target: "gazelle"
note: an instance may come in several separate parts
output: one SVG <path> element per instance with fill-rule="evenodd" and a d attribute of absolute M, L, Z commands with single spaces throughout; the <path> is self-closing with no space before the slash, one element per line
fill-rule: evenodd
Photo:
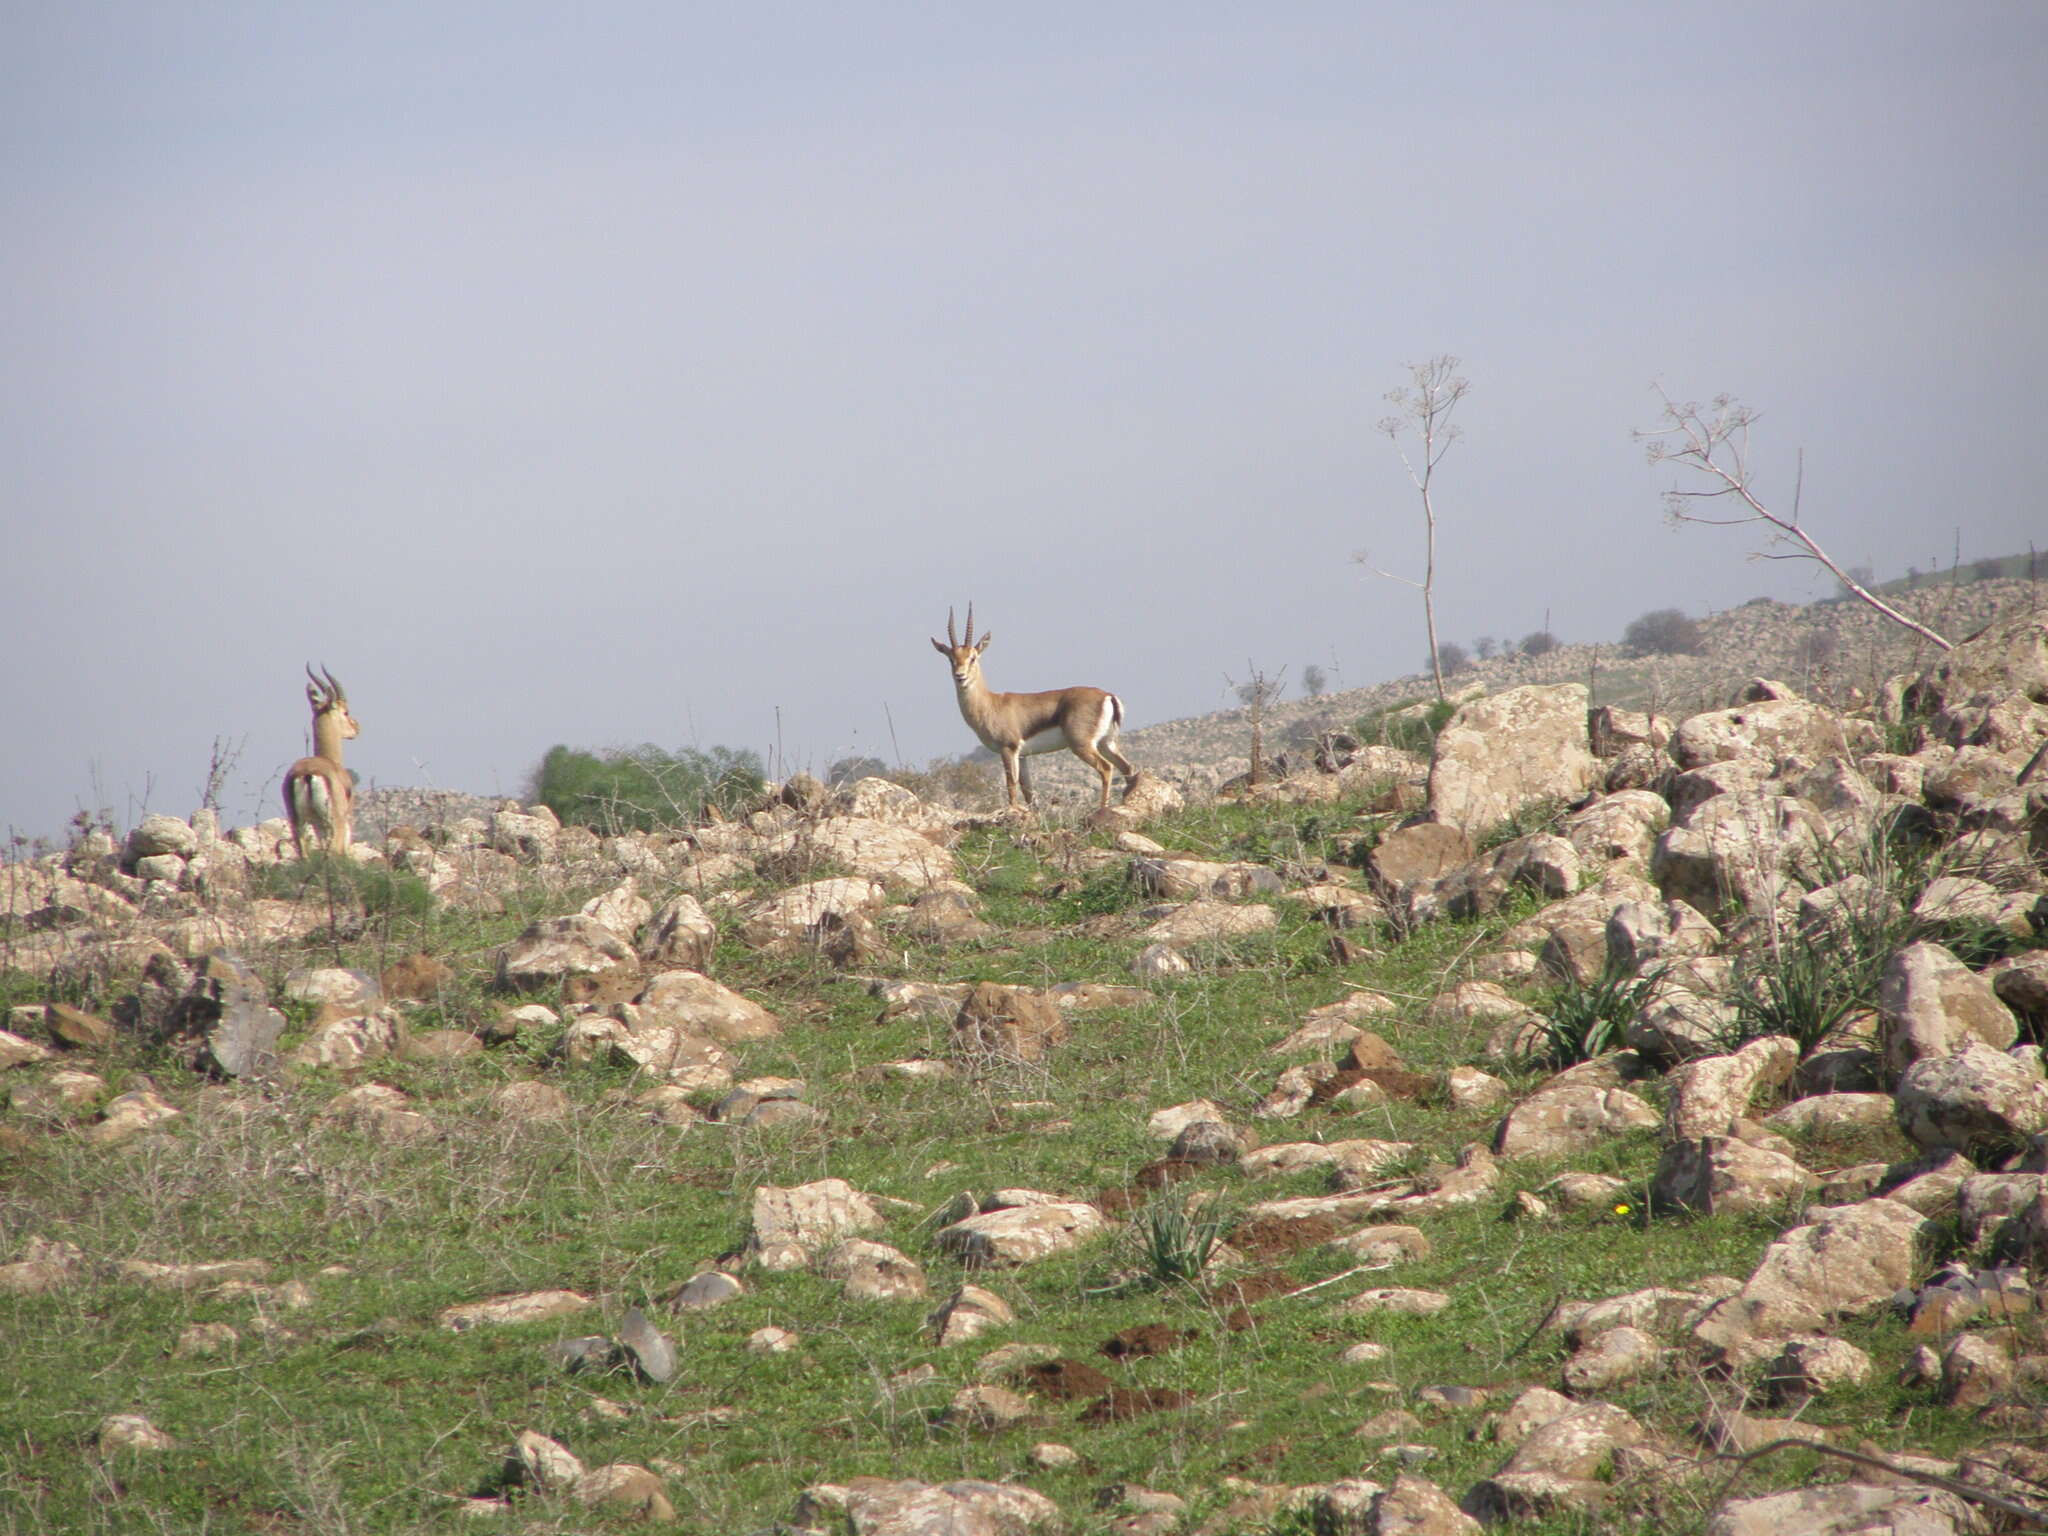
<path fill-rule="evenodd" d="M 953 610 L 948 611 L 948 644 L 933 638 L 930 643 L 950 661 L 962 716 L 983 744 L 1001 756 L 1009 804 L 1016 807 L 1020 786 L 1026 804 L 1034 804 L 1025 756 L 1067 749 L 1101 776 L 1101 807 L 1108 807 L 1112 767 L 1124 774 L 1127 791 L 1137 772 L 1115 747 L 1124 712 L 1118 696 L 1096 687 L 1081 686 L 1031 693 L 993 692 L 986 686 L 979 659 L 993 636 L 985 632 L 977 642 L 970 603 L 965 641 L 956 637 Z"/>
<path fill-rule="evenodd" d="M 308 664 L 307 698 L 312 709 L 314 755 L 296 760 L 284 775 L 283 796 L 295 846 L 301 859 L 305 856 L 304 834 L 310 827 L 329 851 L 346 855 L 350 847 L 352 826 L 352 778 L 342 762 L 342 742 L 357 737 L 360 728 L 350 712 L 344 689 L 324 667 L 317 677 Z"/>

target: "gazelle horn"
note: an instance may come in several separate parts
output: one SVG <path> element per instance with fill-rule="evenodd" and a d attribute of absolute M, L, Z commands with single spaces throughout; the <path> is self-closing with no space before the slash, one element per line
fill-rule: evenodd
<path fill-rule="evenodd" d="M 948 623 L 948 641 L 950 646 L 957 649 L 959 644 L 956 630 L 955 611 L 949 606 Z"/>

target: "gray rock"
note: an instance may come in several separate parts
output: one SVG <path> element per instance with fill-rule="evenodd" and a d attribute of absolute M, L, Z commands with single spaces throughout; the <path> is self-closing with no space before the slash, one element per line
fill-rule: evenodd
<path fill-rule="evenodd" d="M 1770 1357 L 1790 1335 L 1822 1331 L 1829 1318 L 1863 1314 L 1885 1301 L 1911 1278 L 1926 1218 L 1896 1201 L 1875 1198 L 1820 1213 L 1814 1220 L 1783 1233 L 1769 1248 L 1738 1294 L 1716 1305 L 1692 1330 L 1703 1346 L 1738 1364 Z"/>
<path fill-rule="evenodd" d="M 668 1300 L 671 1307 L 677 1310 L 704 1310 L 724 1304 L 746 1293 L 739 1279 L 719 1270 L 714 1269 L 701 1272 L 686 1281 L 672 1293 Z"/>
<path fill-rule="evenodd" d="M 674 1375 L 677 1362 L 674 1342 L 654 1325 L 640 1308 L 627 1309 L 620 1323 L 618 1334 L 619 1344 L 637 1371 L 649 1381 L 658 1384 L 668 1382 Z"/>
<path fill-rule="evenodd" d="M 1657 1212 L 1693 1211 L 1702 1214 L 1770 1209 L 1804 1197 L 1813 1180 L 1792 1158 L 1725 1135 L 1675 1141 L 1666 1147 L 1652 1181 L 1652 1209 Z"/>
<path fill-rule="evenodd" d="M 1557 1158 L 1595 1141 L 1661 1125 L 1662 1117 L 1643 1099 L 1623 1088 L 1581 1079 L 1573 1082 L 1554 1082 L 1518 1104 L 1498 1125 L 1492 1151 L 1504 1158 Z"/>
<path fill-rule="evenodd" d="M 1922 1485 L 1874 1485 L 1850 1482 L 1800 1489 L 1784 1493 L 1730 1500 L 1722 1505 L 1707 1526 L 1707 1536 L 1957 1536 L 1980 1529 L 1969 1504 L 1954 1495 Z"/>
<path fill-rule="evenodd" d="M 1902 1075 L 1896 1098 L 1898 1124 L 1908 1137 L 1924 1149 L 1953 1149 L 1981 1162 L 2015 1150 L 2034 1134 L 2048 1128 L 2048 1086 L 2039 1073 L 2001 1051 L 1969 1039 L 1953 1054 L 1919 1058 Z"/>
<path fill-rule="evenodd" d="M 187 1044 L 196 1068 L 235 1078 L 269 1075 L 278 1067 L 277 1043 L 287 1023 L 282 1013 L 268 1004 L 267 989 L 253 968 L 236 956 L 222 950 L 206 957 L 197 968 L 190 986 L 174 1008 L 169 1028 Z"/>

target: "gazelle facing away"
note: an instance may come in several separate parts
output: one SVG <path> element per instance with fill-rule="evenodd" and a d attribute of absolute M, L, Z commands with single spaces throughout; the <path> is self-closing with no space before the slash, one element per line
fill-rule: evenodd
<path fill-rule="evenodd" d="M 305 834 L 310 827 L 329 851 L 346 855 L 351 843 L 352 780 L 342 761 L 342 742 L 357 737 L 360 728 L 350 713 L 344 689 L 323 666 L 321 675 L 315 676 L 309 664 L 307 696 L 313 715 L 314 755 L 297 760 L 286 772 L 282 793 L 296 848 L 301 859 L 305 856 Z"/>
<path fill-rule="evenodd" d="M 965 641 L 956 638 L 953 612 L 949 610 L 947 644 L 933 638 L 931 644 L 950 661 L 962 716 L 983 744 L 1001 756 L 1009 805 L 1017 805 L 1020 787 L 1026 804 L 1033 803 L 1025 756 L 1067 749 L 1100 775 L 1102 808 L 1108 807 L 1112 767 L 1124 774 L 1127 791 L 1136 771 L 1117 749 L 1116 740 L 1124 715 L 1120 699 L 1103 689 L 1085 686 L 1030 693 L 992 692 L 982 676 L 980 658 L 993 636 L 975 637 L 970 603 Z"/>

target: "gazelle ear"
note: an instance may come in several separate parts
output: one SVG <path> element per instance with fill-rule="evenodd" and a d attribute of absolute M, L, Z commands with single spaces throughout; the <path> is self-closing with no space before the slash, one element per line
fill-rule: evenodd
<path fill-rule="evenodd" d="M 975 648 L 977 655 L 988 647 L 992 639 L 992 633 L 984 633 L 977 642 Z"/>
<path fill-rule="evenodd" d="M 950 648 L 935 638 L 931 638 L 930 642 L 934 649 L 943 655 L 950 657 Z"/>
<path fill-rule="evenodd" d="M 318 685 L 308 684 L 306 692 L 309 703 L 316 711 L 322 707 L 323 697 Z"/>

